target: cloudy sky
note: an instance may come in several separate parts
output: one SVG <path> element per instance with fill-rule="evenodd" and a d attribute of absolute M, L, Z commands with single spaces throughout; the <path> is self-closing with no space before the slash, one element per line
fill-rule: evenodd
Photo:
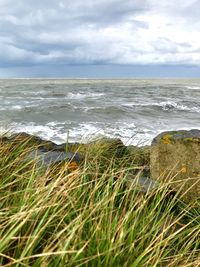
<path fill-rule="evenodd" d="M 200 0 L 59 0 L 0 0 L 0 77 L 104 77 L 159 77 L 188 76 L 200 77 L 200 19 L 199 15 L 200 5 Z"/>

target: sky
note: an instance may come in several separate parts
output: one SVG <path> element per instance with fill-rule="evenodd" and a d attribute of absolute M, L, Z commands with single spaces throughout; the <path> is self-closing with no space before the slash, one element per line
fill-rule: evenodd
<path fill-rule="evenodd" d="M 104 78 L 113 77 L 118 78 L 127 77 L 200 77 L 200 19 L 199 15 L 200 5 L 200 0 L 69 0 L 0 0 L 0 77 L 61 77 Z"/>

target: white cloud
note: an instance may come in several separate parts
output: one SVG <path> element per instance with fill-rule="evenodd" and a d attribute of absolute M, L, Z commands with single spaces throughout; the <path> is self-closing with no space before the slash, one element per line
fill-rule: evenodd
<path fill-rule="evenodd" d="M 200 6 L 199 1 L 191 0 L 179 0 L 175 1 L 165 0 L 161 1 L 153 0 L 128 0 L 124 1 L 118 0 L 78 0 L 74 1 L 64 0 L 60 1 L 46 0 L 41 1 L 19 0 L 14 3 L 13 0 L 0 0 L 0 66 L 25 64 L 30 65 L 56 62 L 70 64 L 108 63 L 119 64 L 189 64 L 200 65 L 200 21 L 197 15 L 197 11 Z"/>

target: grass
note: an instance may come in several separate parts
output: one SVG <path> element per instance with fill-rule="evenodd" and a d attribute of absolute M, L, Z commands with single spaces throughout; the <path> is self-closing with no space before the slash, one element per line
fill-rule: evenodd
<path fill-rule="evenodd" d="M 133 153 L 118 153 L 110 146 L 95 143 L 86 148 L 80 147 L 85 156 L 83 163 L 75 171 L 70 169 L 70 163 L 61 164 L 47 168 L 37 167 L 36 160 L 23 160 L 32 147 L 28 139 L 22 141 L 0 142 L 0 266 L 52 267 L 63 266 L 76 267 L 80 266 L 97 267 L 126 266 L 130 267 L 177 266 L 200 266 L 200 210 L 180 202 L 176 195 L 169 195 L 170 184 L 163 185 L 154 192 L 142 193 L 137 189 L 134 183 L 127 182 L 131 174 L 136 180 L 140 174 L 135 171 L 143 168 L 139 163 L 149 161 Z"/>

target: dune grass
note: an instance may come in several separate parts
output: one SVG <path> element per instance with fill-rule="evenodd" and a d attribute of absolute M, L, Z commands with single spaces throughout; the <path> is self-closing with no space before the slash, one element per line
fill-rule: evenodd
<path fill-rule="evenodd" d="M 170 185 L 164 185 L 152 192 L 142 193 L 136 188 L 135 184 L 130 182 L 130 174 L 143 167 L 137 162 L 138 154 L 130 160 L 127 154 L 116 156 L 111 150 L 101 146 L 90 146 L 89 150 L 85 152 L 85 158 L 82 164 L 75 170 L 70 170 L 70 163 L 61 164 L 47 168 L 37 167 L 36 160 L 29 161 L 23 160 L 30 149 L 26 140 L 19 142 L 0 142 L 0 266 L 32 267 L 59 266 L 79 267 L 86 266 L 97 267 L 128 266 L 132 267 L 143 266 L 147 267 L 160 266 L 200 266 L 200 209 L 188 206 L 179 201 L 176 194 L 169 197 Z M 139 177 L 140 172 L 135 174 L 135 179 Z"/>

